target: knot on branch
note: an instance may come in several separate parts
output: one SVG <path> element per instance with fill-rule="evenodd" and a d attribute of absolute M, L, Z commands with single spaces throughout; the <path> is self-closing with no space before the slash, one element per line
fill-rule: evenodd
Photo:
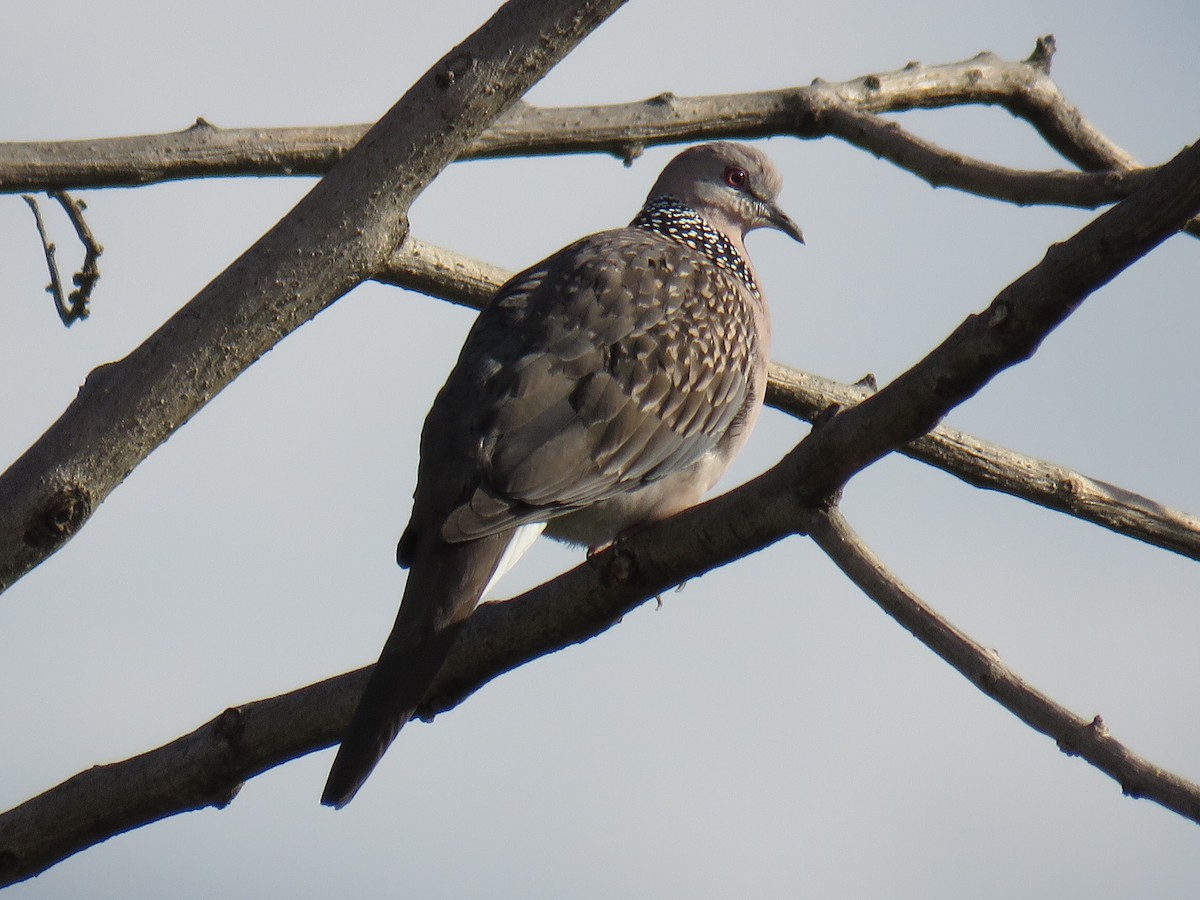
<path fill-rule="evenodd" d="M 1085 755 L 1084 751 L 1099 741 L 1104 741 L 1110 739 L 1110 734 L 1101 716 L 1097 714 L 1091 721 L 1070 733 L 1061 735 L 1056 742 L 1058 747 L 1065 755 L 1075 757 Z M 1122 791 L 1128 795 L 1130 791 L 1122 780 Z"/>
<path fill-rule="evenodd" d="M 28 546 L 43 551 L 53 550 L 70 538 L 90 515 L 94 506 L 90 493 L 80 484 L 73 482 L 60 486 L 52 495 L 24 532 L 23 539 Z"/>
<path fill-rule="evenodd" d="M 241 739 L 245 731 L 245 717 L 242 709 L 235 707 L 229 707 L 220 714 L 213 722 L 213 731 L 221 739 L 230 744 L 237 744 Z"/>
<path fill-rule="evenodd" d="M 797 137 L 806 138 L 822 136 L 822 120 L 825 107 L 835 102 L 826 82 L 817 77 L 809 88 L 789 92 L 784 101 L 787 108 L 787 120 L 791 122 L 792 133 Z"/>
<path fill-rule="evenodd" d="M 615 149 L 615 153 L 626 168 L 632 167 L 634 161 L 644 153 L 645 147 L 645 143 L 633 141 L 619 144 Z"/>
<path fill-rule="evenodd" d="M 1001 300 L 997 300 L 992 303 L 987 312 L 987 326 L 993 329 L 1002 327 L 1009 322 L 1011 311 L 1009 304 Z"/>
<path fill-rule="evenodd" d="M 440 64 L 434 76 L 436 85 L 443 90 L 448 89 L 474 68 L 476 62 L 474 56 L 468 52 L 463 51 L 447 57 Z"/>

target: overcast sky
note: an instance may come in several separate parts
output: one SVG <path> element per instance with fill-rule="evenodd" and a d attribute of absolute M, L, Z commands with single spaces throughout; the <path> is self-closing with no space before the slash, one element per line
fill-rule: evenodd
<path fill-rule="evenodd" d="M 933 656 L 855 590 L 809 542 L 796 537 L 648 604 L 602 637 L 507 674 L 434 724 L 409 727 L 352 805 L 336 813 L 317 804 L 332 752 L 317 753 L 250 781 L 229 808 L 183 815 L 110 840 L 9 891 L 13 898 L 402 896 L 520 898 L 934 897 L 1195 896 L 1200 879 L 1197 827 L 1148 802 L 1123 798 L 1117 784 L 1025 727 Z M 409 511 L 420 423 L 471 321 L 470 311 L 369 283 L 299 330 L 207 406 L 116 489 L 76 539 L 0 598 L 0 808 L 6 809 L 93 764 L 127 758 L 193 729 L 228 706 L 288 690 L 374 660 L 404 586 L 392 553 Z M 1160 765 L 1200 780 L 1200 571 L 1194 563 L 1009 498 L 976 490 L 912 461 L 889 457 L 851 482 L 843 506 L 851 521 L 900 577 L 1039 688 L 1083 716 L 1101 715 L 1116 737 Z M 1023 59 L 1046 32 L 1059 39 L 1053 74 L 1065 93 L 1116 142 L 1147 163 L 1165 161 L 1200 133 L 1195 71 L 1200 9 L 1193 1 L 790 4 L 760 0 L 728 4 L 641 0 L 620 11 L 529 94 L 531 103 L 571 105 L 784 87 L 967 58 L 984 49 Z M 221 126 L 324 125 L 375 121 L 434 60 L 487 18 L 495 3 L 125 3 L 6 3 L 0 140 L 67 139 L 180 130 L 200 115 Z M 775 316 L 774 358 L 836 379 L 893 378 L 1095 213 L 1013 207 L 934 188 L 841 142 L 764 141 L 786 177 L 782 203 L 806 231 L 806 248 L 767 231 L 749 241 Z M 1200 513 L 1195 405 L 1198 243 L 1178 236 L 1092 297 L 1038 353 L 953 414 L 949 425 Z M 51 309 L 33 218 L 18 196 L 0 199 L 0 459 L 12 461 L 60 414 L 92 367 L 124 356 L 293 205 L 312 179 L 238 179 L 81 193 L 105 252 L 91 319 L 65 331 Z M 674 148 L 653 148 L 630 168 L 603 156 L 459 164 L 444 174 L 413 207 L 413 233 L 515 271 L 585 233 L 626 223 Z M 902 123 L 955 149 L 1019 167 L 1066 165 L 1000 109 L 907 113 Z M 729 487 L 778 461 L 807 428 L 771 410 L 724 484 Z M 503 584 L 514 593 L 576 563 L 579 554 L 551 545 L 537 548 Z M 49 215 L 64 267 L 77 251 L 64 220 Z"/>

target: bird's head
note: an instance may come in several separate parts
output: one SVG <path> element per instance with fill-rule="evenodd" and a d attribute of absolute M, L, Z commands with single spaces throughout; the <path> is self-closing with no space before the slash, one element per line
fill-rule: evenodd
<path fill-rule="evenodd" d="M 800 227 L 778 206 L 777 199 L 782 186 L 782 177 L 766 155 L 753 146 L 730 142 L 715 142 L 692 147 L 677 155 L 664 169 L 648 196 L 648 201 L 667 196 L 672 197 L 694 210 L 714 227 L 740 242 L 747 232 L 759 228 L 771 228 L 781 231 L 803 244 L 804 240 Z"/>

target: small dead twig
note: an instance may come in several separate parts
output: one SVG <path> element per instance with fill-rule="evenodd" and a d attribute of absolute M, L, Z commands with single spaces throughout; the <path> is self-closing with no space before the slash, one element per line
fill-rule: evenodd
<path fill-rule="evenodd" d="M 104 248 L 97 242 L 83 215 L 86 204 L 63 191 L 53 190 L 47 194 L 62 206 L 73 226 L 85 252 L 83 264 L 71 279 L 76 288 L 66 296 L 56 258 L 56 245 L 51 242 L 36 198 L 31 195 L 22 195 L 34 215 L 37 229 L 42 243 L 50 277 L 46 290 L 54 298 L 56 310 L 64 325 L 68 327 L 78 320 L 85 319 L 91 314 L 88 306 L 94 287 L 100 276 L 98 260 Z"/>

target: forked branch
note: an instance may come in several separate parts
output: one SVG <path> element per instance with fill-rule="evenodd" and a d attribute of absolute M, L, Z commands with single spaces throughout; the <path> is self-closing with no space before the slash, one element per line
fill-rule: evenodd
<path fill-rule="evenodd" d="M 99 278 L 98 258 L 104 250 L 96 240 L 83 215 L 85 204 L 61 190 L 52 190 L 48 194 L 61 205 L 66 213 L 85 251 L 84 261 L 72 280 L 75 288 L 68 296 L 65 291 L 56 260 L 56 245 L 51 241 L 36 198 L 29 195 L 22 196 L 33 213 L 37 230 L 42 244 L 50 279 L 46 289 L 53 297 L 58 314 L 64 325 L 68 327 L 78 320 L 87 318 L 90 313 L 88 306 L 94 287 Z"/>
<path fill-rule="evenodd" d="M 930 66 L 914 63 L 894 72 L 870 74 L 838 84 L 818 79 L 808 86 L 761 92 L 688 98 L 665 93 L 638 103 L 545 109 L 519 102 L 466 148 L 460 158 L 599 152 L 630 160 L 651 145 L 723 138 L 747 138 L 789 135 L 805 139 L 833 136 L 890 161 L 928 182 L 1019 204 L 1053 204 L 1092 208 L 1120 200 L 1142 185 L 1150 173 L 1087 121 L 1050 78 L 1053 37 L 1044 37 L 1026 61 L 1007 61 L 987 52 L 957 63 Z M 83 141 L 0 143 L 0 192 L 55 188 L 150 184 L 175 179 L 221 176 L 322 175 L 364 135 L 366 125 L 275 129 L 222 129 L 200 118 L 192 127 L 176 133 Z M 1084 171 L 1032 172 L 1012 169 L 962 155 L 906 132 L 896 122 L 879 119 L 878 114 L 972 104 L 995 105 L 1028 122 L 1051 146 Z"/>

